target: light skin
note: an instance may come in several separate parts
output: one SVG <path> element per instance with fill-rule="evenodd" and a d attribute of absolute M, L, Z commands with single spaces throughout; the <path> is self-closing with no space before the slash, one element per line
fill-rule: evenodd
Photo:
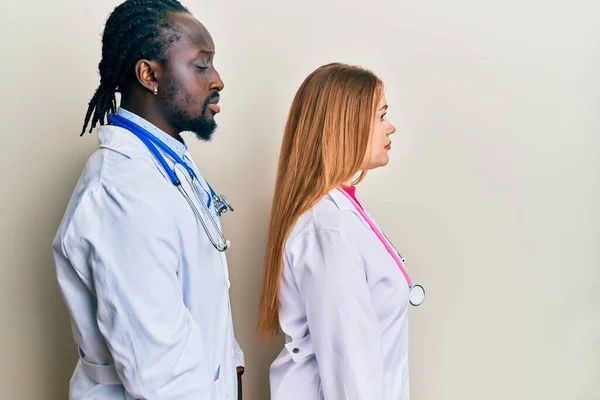
<path fill-rule="evenodd" d="M 360 168 L 361 171 L 373 169 L 387 165 L 389 161 L 389 152 L 391 149 L 391 140 L 390 136 L 396 132 L 396 128 L 387 118 L 387 112 L 388 106 L 386 97 L 383 95 L 377 105 L 372 128 L 365 156 Z M 351 186 L 352 179 L 344 183 L 345 186 Z"/>
<path fill-rule="evenodd" d="M 396 128 L 387 118 L 387 112 L 388 106 L 386 98 L 384 94 L 379 101 L 374 118 L 374 121 L 365 158 L 361 166 L 361 170 L 370 170 L 387 165 L 389 161 L 389 150 L 391 150 L 391 140 L 390 136 L 396 132 Z"/>

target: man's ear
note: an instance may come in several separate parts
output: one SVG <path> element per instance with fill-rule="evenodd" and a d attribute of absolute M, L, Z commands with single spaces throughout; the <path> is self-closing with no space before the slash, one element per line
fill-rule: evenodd
<path fill-rule="evenodd" d="M 141 85 L 155 95 L 158 94 L 160 74 L 162 73 L 161 66 L 158 61 L 154 61 L 143 59 L 141 59 L 136 62 L 135 67 L 135 74 L 138 81 Z"/>

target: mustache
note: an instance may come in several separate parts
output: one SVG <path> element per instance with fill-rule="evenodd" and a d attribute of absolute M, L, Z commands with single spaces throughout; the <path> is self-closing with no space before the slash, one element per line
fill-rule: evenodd
<path fill-rule="evenodd" d="M 220 96 L 219 92 L 215 90 L 205 99 L 205 105 L 208 105 L 213 99 L 217 98 L 221 97 Z"/>

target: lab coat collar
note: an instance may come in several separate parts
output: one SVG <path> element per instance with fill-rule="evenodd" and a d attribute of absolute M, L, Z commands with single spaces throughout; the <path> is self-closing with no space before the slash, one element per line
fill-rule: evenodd
<path fill-rule="evenodd" d="M 122 155 L 130 159 L 149 157 L 163 176 L 169 180 L 169 177 L 156 158 L 140 139 L 126 129 L 117 126 L 109 125 L 104 125 L 99 128 L 97 132 L 99 147 L 113 151 Z M 158 150 L 171 168 L 176 168 L 175 161 L 159 147 Z"/>
<path fill-rule="evenodd" d="M 187 146 L 181 136 L 179 137 L 181 141 L 171 136 L 154 125 L 145 119 L 136 114 L 129 111 L 122 107 L 117 110 L 118 115 L 132 122 L 142 128 L 165 144 L 181 158 L 183 159 L 187 152 Z"/>
<path fill-rule="evenodd" d="M 338 188 L 335 188 L 327 194 L 327 195 L 340 210 L 344 211 L 348 211 L 352 212 L 357 215 L 364 225 L 370 229 L 369 225 L 354 206 L 352 202 L 343 194 L 339 190 Z"/>
<path fill-rule="evenodd" d="M 143 142 L 126 129 L 111 125 L 102 125 L 97 132 L 98 140 L 100 148 L 105 148 L 119 153 L 129 158 L 135 158 L 152 155 L 149 149 L 145 146 Z"/>

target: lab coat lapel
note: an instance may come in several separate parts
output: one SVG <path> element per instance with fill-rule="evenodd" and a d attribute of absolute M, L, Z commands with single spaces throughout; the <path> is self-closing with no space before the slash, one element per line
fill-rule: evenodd
<path fill-rule="evenodd" d="M 350 200 L 346 198 L 337 188 L 328 193 L 328 195 L 333 201 L 339 209 L 345 211 L 349 211 L 353 213 L 360 219 L 364 226 L 370 230 L 370 226 L 369 225 L 356 209 Z"/>

